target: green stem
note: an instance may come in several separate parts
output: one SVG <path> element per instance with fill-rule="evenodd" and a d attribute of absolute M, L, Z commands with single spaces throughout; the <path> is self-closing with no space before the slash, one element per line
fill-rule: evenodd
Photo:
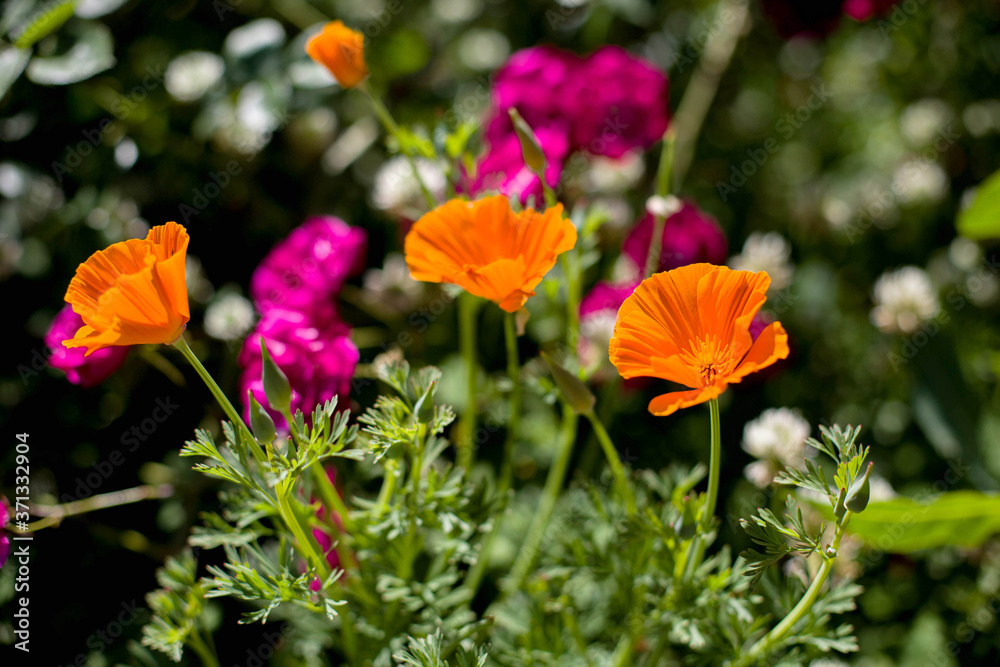
<path fill-rule="evenodd" d="M 625 502 L 629 514 L 635 514 L 637 510 L 635 498 L 620 457 L 607 431 L 593 410 L 584 414 L 591 423 L 595 433 L 614 475 L 619 492 Z"/>
<path fill-rule="evenodd" d="M 676 146 L 676 133 L 672 125 L 663 136 L 660 159 L 656 180 L 656 195 L 661 198 L 669 195 L 672 190 L 674 158 Z M 654 216 L 654 228 L 644 270 L 644 277 L 648 277 L 657 271 L 662 253 L 662 243 L 666 217 L 656 212 Z"/>
<path fill-rule="evenodd" d="M 225 412 L 235 428 L 240 429 L 245 435 L 247 440 L 251 445 L 251 450 L 258 463 L 262 463 L 267 460 L 262 449 L 228 398 L 209 373 L 191 349 L 182 334 L 172 345 L 180 351 L 202 379 L 220 406 Z"/>
<path fill-rule="evenodd" d="M 384 515 L 388 508 L 389 500 L 396 487 L 399 474 L 396 462 L 395 460 L 390 459 L 386 461 L 384 468 L 385 472 L 382 485 L 380 491 L 376 504 L 375 515 L 377 519 Z"/>
<path fill-rule="evenodd" d="M 671 124 L 676 129 L 677 143 L 674 164 L 673 189 L 679 190 L 693 157 L 695 146 L 707 113 L 717 92 L 722 76 L 730 63 L 737 43 L 749 16 L 749 3 L 744 0 L 725 0 L 719 4 L 715 21 L 723 26 L 723 30 L 711 32 L 698 64 L 687 86 L 683 97 Z"/>
<path fill-rule="evenodd" d="M 184 387 L 186 383 L 183 373 L 172 363 L 165 357 L 156 350 L 156 346 L 143 346 L 139 346 L 142 358 L 159 371 L 178 387 Z"/>
<path fill-rule="evenodd" d="M 518 353 L 515 314 L 504 312 L 504 328 L 507 357 L 507 371 L 512 384 L 510 400 L 511 413 L 504 450 L 498 492 L 500 496 L 505 496 L 512 484 L 513 478 L 513 461 L 514 449 L 518 436 L 521 407 L 520 365 Z"/>
<path fill-rule="evenodd" d="M 711 436 L 710 461 L 708 488 L 702 513 L 699 519 L 699 528 L 698 535 L 693 538 L 689 551 L 686 566 L 688 573 L 692 575 L 694 571 L 702 562 L 708 545 L 707 534 L 715 514 L 719 485 L 721 462 L 721 426 L 718 402 L 717 398 L 710 400 Z"/>
<path fill-rule="evenodd" d="M 34 532 L 52 526 L 56 526 L 66 517 L 83 514 L 91 511 L 133 503 L 148 499 L 167 498 L 173 496 L 174 486 L 167 484 L 143 485 L 142 486 L 96 495 L 80 500 L 58 505 L 30 505 L 30 511 L 32 515 L 44 517 L 38 521 L 30 524 L 25 532 Z M 21 532 L 12 524 L 6 528 L 12 532 Z"/>
<path fill-rule="evenodd" d="M 734 663 L 734 667 L 744 667 L 753 664 L 773 647 L 777 643 L 784 638 L 812 607 L 820 595 L 823 586 L 832 570 L 835 558 L 852 512 L 848 509 L 839 523 L 829 550 L 831 553 L 820 551 L 824 561 L 809 587 L 796 605 L 774 629 L 754 644 L 738 661 Z"/>
<path fill-rule="evenodd" d="M 376 114 L 386 130 L 396 138 L 399 143 L 401 151 L 409 162 L 415 178 L 430 209 L 436 208 L 437 203 L 433 195 L 423 180 L 406 139 L 403 135 L 401 129 L 376 93 L 368 86 L 367 82 L 363 82 L 356 86 L 365 93 L 371 102 Z"/>
<path fill-rule="evenodd" d="M 547 529 L 565 479 L 567 468 L 573 452 L 577 433 L 578 415 L 569 405 L 563 404 L 563 415 L 562 432 L 559 451 L 547 476 L 541 500 L 528 530 L 527 536 L 512 567 L 508 585 L 504 585 L 507 592 L 515 592 L 520 590 L 534 562 Z"/>
<path fill-rule="evenodd" d="M 478 373 L 476 349 L 476 316 L 479 305 L 478 298 L 464 291 L 459 297 L 459 329 L 461 353 L 465 362 L 467 377 L 467 405 L 460 424 L 459 436 L 457 440 L 457 461 L 459 466 L 465 469 L 466 473 L 470 472 L 473 462 L 478 399 Z"/>
<path fill-rule="evenodd" d="M 314 543 L 316 539 L 310 534 L 306 534 L 297 514 L 289 501 L 289 488 L 279 488 L 276 495 L 282 519 L 293 535 L 301 552 L 316 570 L 321 581 L 324 582 L 331 572 L 329 565 L 324 557 L 320 556 L 317 551 L 318 545 Z"/>
<path fill-rule="evenodd" d="M 567 344 L 571 350 L 576 350 L 579 337 L 579 305 L 581 298 L 581 282 L 576 260 L 577 258 L 575 247 L 559 256 L 559 261 L 566 277 L 567 299 L 566 305 L 567 317 Z"/>
<path fill-rule="evenodd" d="M 198 655 L 205 667 L 220 667 L 219 661 L 215 653 L 205 642 L 201 637 L 197 630 L 193 630 L 188 636 L 188 644 Z"/>

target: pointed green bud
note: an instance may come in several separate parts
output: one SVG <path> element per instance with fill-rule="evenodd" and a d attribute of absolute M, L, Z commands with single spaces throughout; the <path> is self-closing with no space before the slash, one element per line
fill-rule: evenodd
<path fill-rule="evenodd" d="M 846 512 L 845 500 L 846 498 L 846 489 L 842 487 L 839 491 L 835 508 L 835 515 L 838 520 L 842 518 Z"/>
<path fill-rule="evenodd" d="M 544 174 L 546 167 L 546 160 L 537 137 L 531 128 L 515 108 L 511 107 L 508 111 L 520 143 L 524 162 L 535 174 L 544 179 Z"/>
<path fill-rule="evenodd" d="M 260 341 L 263 362 L 262 379 L 264 390 L 270 407 L 276 411 L 284 412 L 290 409 L 291 393 L 291 388 L 287 377 L 272 359 L 262 335 Z"/>
<path fill-rule="evenodd" d="M 575 375 L 566 370 L 552 359 L 548 354 L 542 351 L 541 355 L 549 367 L 554 380 L 560 392 L 564 399 L 575 412 L 582 414 L 588 414 L 593 408 L 597 400 L 587 386 Z"/>
<path fill-rule="evenodd" d="M 272 419 L 265 409 L 257 402 L 253 395 L 252 390 L 248 390 L 248 397 L 251 426 L 255 439 L 262 444 L 271 444 L 277 436 L 275 425 Z"/>
<path fill-rule="evenodd" d="M 862 511 L 867 507 L 870 496 L 870 486 L 869 479 L 873 465 L 873 463 L 869 463 L 863 477 L 856 479 L 847 495 L 846 504 L 846 508 L 856 513 Z"/>

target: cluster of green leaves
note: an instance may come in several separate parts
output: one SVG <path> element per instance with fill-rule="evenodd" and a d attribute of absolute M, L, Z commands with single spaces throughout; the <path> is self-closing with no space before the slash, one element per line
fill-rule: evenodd
<path fill-rule="evenodd" d="M 631 516 L 614 490 L 592 483 L 578 484 L 564 495 L 552 520 L 537 566 L 521 591 L 513 591 L 489 610 L 497 624 L 490 661 L 500 665 L 629 664 L 655 666 L 664 664 L 725 665 L 741 656 L 794 608 L 808 588 L 798 576 L 784 576 L 779 568 L 767 568 L 792 554 L 807 555 L 822 549 L 823 530 L 809 530 L 807 518 L 794 505 L 783 523 L 768 509 L 744 523 L 752 540 L 765 545 L 764 554 L 752 550 L 735 559 L 726 545 L 695 567 L 690 559 L 693 544 L 704 537 L 691 530 L 699 497 L 692 490 L 705 472 L 670 469 L 663 473 L 641 471 L 634 476 L 639 513 Z M 768 664 L 803 665 L 830 651 L 848 652 L 858 650 L 851 625 L 831 624 L 831 616 L 854 609 L 861 587 L 841 580 L 822 592 L 790 632 L 768 646 Z M 848 463 L 846 470 L 856 476 L 865 452 L 852 444 L 858 432 L 836 428 L 823 431 L 828 442 L 816 448 L 824 452 L 831 448 Z M 811 463 L 798 477 L 816 479 L 820 468 Z"/>
<path fill-rule="evenodd" d="M 180 661 L 185 644 L 193 643 L 202 648 L 204 641 L 212 642 L 211 632 L 206 632 L 204 616 L 207 587 L 196 578 L 197 563 L 191 551 L 185 551 L 175 557 L 170 557 L 156 573 L 157 581 L 162 588 L 153 591 L 146 596 L 147 603 L 153 614 L 151 622 L 143 627 L 143 644 L 164 653 L 175 661 Z"/>

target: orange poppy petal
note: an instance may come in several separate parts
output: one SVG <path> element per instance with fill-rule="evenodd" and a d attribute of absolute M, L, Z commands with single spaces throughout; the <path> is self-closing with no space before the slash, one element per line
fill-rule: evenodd
<path fill-rule="evenodd" d="M 338 20 L 327 23 L 319 34 L 310 39 L 306 46 L 306 51 L 311 58 L 323 65 L 333 74 L 340 86 L 350 88 L 359 84 L 369 73 L 364 54 L 364 37 L 362 33 L 351 29 Z"/>
<path fill-rule="evenodd" d="M 611 361 L 625 378 L 644 376 L 658 377 L 653 364 L 653 358 L 667 359 L 691 348 L 700 331 L 697 297 L 697 286 L 700 279 L 719 267 L 702 263 L 656 274 L 644 280 L 626 300 L 619 310 L 609 350 Z"/>
<path fill-rule="evenodd" d="M 697 295 L 700 324 L 705 339 L 713 339 L 728 347 L 730 356 L 737 360 L 750 349 L 753 339 L 749 332 L 749 326 L 754 316 L 766 300 L 766 293 L 771 281 L 767 272 L 754 273 L 732 270 L 726 267 L 721 267 L 706 275 L 698 282 Z"/>
<path fill-rule="evenodd" d="M 726 381 L 732 383 L 740 382 L 745 376 L 769 366 L 779 360 L 787 357 L 789 353 L 788 337 L 780 322 L 774 322 L 767 326 L 759 335 L 746 355 L 732 374 L 727 377 Z"/>
<path fill-rule="evenodd" d="M 185 273 L 185 259 L 189 238 L 185 229 L 174 222 L 152 228 L 145 239 L 120 242 L 96 253 L 79 267 L 67 290 L 65 299 L 84 320 L 84 325 L 73 338 L 62 343 L 67 347 L 87 347 L 86 355 L 108 346 L 171 342 L 179 336 L 189 318 Z"/>
<path fill-rule="evenodd" d="M 494 196 L 471 202 L 455 199 L 425 214 L 413 225 L 404 242 L 406 261 L 413 278 L 427 282 L 444 282 L 459 285 L 471 293 L 493 301 L 509 312 L 514 312 L 522 306 L 555 263 L 559 254 L 573 247 L 576 241 L 576 231 L 571 221 L 563 219 L 561 204 L 540 213 L 530 209 L 514 214 L 506 197 Z"/>
<path fill-rule="evenodd" d="M 718 397 L 725 389 L 725 385 L 712 385 L 707 387 L 685 391 L 678 391 L 660 395 L 652 399 L 648 406 L 649 412 L 656 416 L 667 416 L 681 409 L 696 405 Z"/>

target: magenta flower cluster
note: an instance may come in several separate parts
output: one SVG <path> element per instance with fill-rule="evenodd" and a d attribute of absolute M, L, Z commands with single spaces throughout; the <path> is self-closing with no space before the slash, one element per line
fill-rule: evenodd
<path fill-rule="evenodd" d="M 559 181 L 565 159 L 573 152 L 584 151 L 590 154 L 618 158 L 633 149 L 648 147 L 660 139 L 668 126 L 668 78 L 648 62 L 616 46 L 604 46 L 585 58 L 550 46 L 541 46 L 521 50 L 514 54 L 495 75 L 492 92 L 492 106 L 485 135 L 489 150 L 479 165 L 472 192 L 495 188 L 507 196 L 522 198 L 541 194 L 541 183 L 524 164 L 508 111 L 515 107 L 537 136 L 548 163 L 546 179 L 552 187 Z"/>
<path fill-rule="evenodd" d="M 364 266 L 367 236 L 363 230 L 352 227 L 338 218 L 325 216 L 309 219 L 275 247 L 258 266 L 251 279 L 250 292 L 261 318 L 244 343 L 238 359 L 243 371 L 240 381 L 241 396 L 245 403 L 248 389 L 263 406 L 268 406 L 261 381 L 262 359 L 258 340 L 263 337 L 274 360 L 287 376 L 292 388 L 292 411 L 301 410 L 308 415 L 315 406 L 336 396 L 347 396 L 359 353 L 350 338 L 350 327 L 340 319 L 335 300 L 347 278 L 361 270 Z M 270 412 L 279 428 L 287 425 L 280 414 Z M 249 419 L 248 405 L 245 410 Z"/>
<path fill-rule="evenodd" d="M 71 383 L 86 387 L 90 387 L 100 383 L 116 371 L 123 363 L 129 352 L 130 346 L 116 346 L 97 350 L 85 358 L 86 348 L 68 348 L 62 345 L 62 341 L 73 338 L 80 327 L 84 325 L 82 318 L 75 313 L 71 305 L 65 304 L 53 320 L 44 339 L 45 345 L 50 349 L 49 365 L 64 372 Z"/>
<path fill-rule="evenodd" d="M 8 559 L 11 547 L 11 541 L 5 530 L 11 518 L 11 511 L 6 499 L 0 496 L 0 568 L 2 568 Z"/>

